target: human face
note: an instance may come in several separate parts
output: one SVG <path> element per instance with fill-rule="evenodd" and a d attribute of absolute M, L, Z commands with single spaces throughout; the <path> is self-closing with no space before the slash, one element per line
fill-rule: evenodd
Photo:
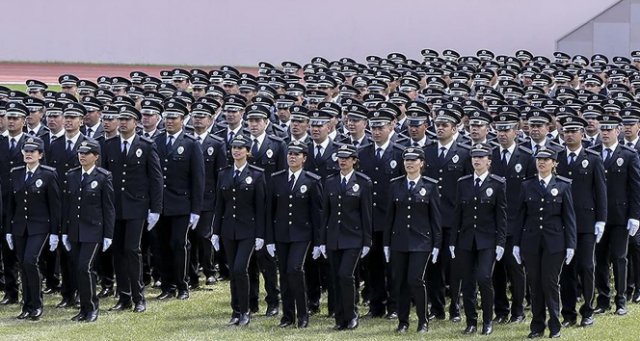
<path fill-rule="evenodd" d="M 481 157 L 472 157 L 471 160 L 472 161 L 472 165 L 476 174 L 481 175 L 488 171 L 489 168 L 491 164 L 491 161 L 488 156 L 485 156 Z"/>
<path fill-rule="evenodd" d="M 142 117 L 142 124 L 145 131 L 151 131 L 155 130 L 160 119 L 160 116 L 156 114 L 143 114 Z"/>
<path fill-rule="evenodd" d="M 182 128 L 184 117 L 180 116 L 176 118 L 172 118 L 166 117 L 165 120 L 165 130 L 170 134 L 174 134 L 180 131 Z"/>
<path fill-rule="evenodd" d="M 212 116 L 208 115 L 201 116 L 197 115 L 199 116 L 192 116 L 192 123 L 194 128 L 198 133 L 202 133 L 203 132 L 210 127 L 213 122 L 213 120 Z"/>
<path fill-rule="evenodd" d="M 361 136 L 364 132 L 366 127 L 367 121 L 363 119 L 358 119 L 350 118 L 348 117 L 347 123 L 347 127 L 348 129 L 351 134 L 357 136 Z"/>
<path fill-rule="evenodd" d="M 0 117 L 0 132 L 2 132 L 6 130 L 7 122 L 7 120 L 5 116 L 3 115 L 1 116 Z"/>
<path fill-rule="evenodd" d="M 309 128 L 309 121 L 305 120 L 292 120 L 290 125 L 290 129 L 291 133 L 294 137 L 299 138 L 305 135 Z"/>
<path fill-rule="evenodd" d="M 111 136 L 111 135 L 115 133 L 118 128 L 118 120 L 109 118 L 111 119 L 103 119 L 102 122 L 103 129 L 107 135 Z"/>
<path fill-rule="evenodd" d="M 173 85 L 180 91 L 186 91 L 189 85 L 189 82 L 185 79 L 174 79 L 173 81 Z"/>
<path fill-rule="evenodd" d="M 473 124 L 475 125 L 470 125 L 470 132 L 471 138 L 475 143 L 484 141 L 488 133 L 488 125 L 484 124 L 480 125 L 477 125 Z"/>
<path fill-rule="evenodd" d="M 421 124 L 419 125 L 409 125 L 408 128 L 408 132 L 411 139 L 415 141 L 419 141 L 423 139 L 425 135 L 427 128 L 426 124 Z"/>
<path fill-rule="evenodd" d="M 506 130 L 498 130 L 497 133 L 497 138 L 498 142 L 503 148 L 507 148 L 511 146 L 514 142 L 515 141 L 516 133 L 515 129 L 510 129 Z"/>
<path fill-rule="evenodd" d="M 118 128 L 121 134 L 126 138 L 130 137 L 131 136 L 135 133 L 137 123 L 135 119 L 129 118 L 119 118 L 118 121 Z"/>
<path fill-rule="evenodd" d="M 453 138 L 455 131 L 456 128 L 454 124 L 450 122 L 440 122 L 436 123 L 436 132 L 438 140 L 442 142 L 447 142 L 451 140 Z"/>
<path fill-rule="evenodd" d="M 288 108 L 286 109 L 278 109 L 277 114 L 278 117 L 281 122 L 288 122 L 290 119 L 290 112 Z"/>
<path fill-rule="evenodd" d="M 531 137 L 534 142 L 540 142 L 544 140 L 549 132 L 548 124 L 536 123 L 530 123 L 529 125 L 530 131 L 529 133 Z"/>
<path fill-rule="evenodd" d="M 101 112 L 99 111 L 88 111 L 86 115 L 84 116 L 83 120 L 85 125 L 90 127 L 95 125 L 98 124 L 99 120 L 100 120 Z"/>
<path fill-rule="evenodd" d="M 37 110 L 39 111 L 33 111 L 26 117 L 26 121 L 29 127 L 36 127 L 41 122 L 43 115 L 43 111 L 41 110 Z"/>
<path fill-rule="evenodd" d="M 54 115 L 52 116 L 47 116 L 46 119 L 46 123 L 48 128 L 54 133 L 58 133 L 63 127 L 63 122 L 64 120 L 62 115 Z"/>
<path fill-rule="evenodd" d="M 25 122 L 25 118 L 21 116 L 22 117 L 6 117 L 7 121 L 7 131 L 8 129 L 10 135 L 14 136 L 18 135 L 22 132 Z"/>
<path fill-rule="evenodd" d="M 233 84 L 223 84 L 222 86 L 227 93 L 228 94 L 238 94 L 239 90 L 239 88 L 237 85 Z"/>
<path fill-rule="evenodd" d="M 563 138 L 567 146 L 571 148 L 576 148 L 580 146 L 582 142 L 583 136 L 583 132 L 582 128 L 577 130 L 573 130 L 563 131 Z"/>
<path fill-rule="evenodd" d="M 249 152 L 247 148 L 243 147 L 232 147 L 231 150 L 234 161 L 237 165 L 241 165 L 245 163 L 247 159 Z"/>
<path fill-rule="evenodd" d="M 73 133 L 79 131 L 80 127 L 82 123 L 82 118 L 78 116 L 65 116 L 64 119 L 64 128 L 67 133 Z"/>
<path fill-rule="evenodd" d="M 200 87 L 198 87 L 192 89 L 192 94 L 194 98 L 196 100 L 202 97 L 206 94 L 205 89 Z"/>
<path fill-rule="evenodd" d="M 536 167 L 540 177 L 546 177 L 551 174 L 552 171 L 556 164 L 556 163 L 557 162 L 552 159 L 548 158 L 536 158 Z"/>
<path fill-rule="evenodd" d="M 248 127 L 250 132 L 252 136 L 256 137 L 259 136 L 263 134 L 266 128 L 267 121 L 266 119 L 258 118 L 252 118 L 248 119 Z"/>
<path fill-rule="evenodd" d="M 404 160 L 404 165 L 406 173 L 412 178 L 421 173 L 422 170 L 424 165 L 424 160 L 419 159 L 416 159 L 412 160 Z"/>
<path fill-rule="evenodd" d="M 91 153 L 78 153 L 79 162 L 84 169 L 88 169 L 95 165 L 96 162 L 98 158 L 98 155 Z"/>
<path fill-rule="evenodd" d="M 75 96 L 77 92 L 77 87 L 74 85 L 66 85 L 61 87 L 62 92 L 66 93 L 70 95 Z"/>
<path fill-rule="evenodd" d="M 601 138 L 604 145 L 608 147 L 612 145 L 617 141 L 619 133 L 619 128 L 616 128 L 612 129 L 602 129 L 601 132 Z"/>
<path fill-rule="evenodd" d="M 327 124 L 319 125 L 315 125 L 311 126 L 311 137 L 313 141 L 317 143 L 321 143 L 325 141 L 329 133 L 329 129 L 328 122 Z"/>
<path fill-rule="evenodd" d="M 600 124 L 598 120 L 594 117 L 589 116 L 591 117 L 584 119 L 587 121 L 588 125 L 586 128 L 586 132 L 590 135 L 595 135 L 599 132 L 600 128 Z"/>
<path fill-rule="evenodd" d="M 386 125 L 379 127 L 372 127 L 371 130 L 371 136 L 373 140 L 373 141 L 379 145 L 381 145 L 387 142 L 390 134 L 393 129 L 391 124 L 386 124 Z"/>
<path fill-rule="evenodd" d="M 26 151 L 22 150 L 23 157 L 23 161 L 30 167 L 28 168 L 32 168 L 36 165 L 40 163 L 38 162 L 42 159 L 43 155 L 41 151 Z"/>
<path fill-rule="evenodd" d="M 303 153 L 294 152 L 290 151 L 287 155 L 287 162 L 290 169 L 295 172 L 302 168 L 302 167 L 306 161 L 306 155 Z"/>
<path fill-rule="evenodd" d="M 638 133 L 640 129 L 640 124 L 638 123 L 634 123 L 636 124 L 625 124 L 623 125 L 624 129 L 624 136 L 628 141 L 632 141 L 635 140 L 638 135 Z"/>
<path fill-rule="evenodd" d="M 345 175 L 352 171 L 356 162 L 356 158 L 355 157 L 351 157 L 345 158 L 338 157 L 338 163 L 340 170 L 340 172 L 344 175 Z"/>
<path fill-rule="evenodd" d="M 230 127 L 234 128 L 238 126 L 241 122 L 242 114 L 243 116 L 243 111 L 230 110 L 226 110 L 222 113 L 224 113 L 226 122 L 227 122 Z"/>

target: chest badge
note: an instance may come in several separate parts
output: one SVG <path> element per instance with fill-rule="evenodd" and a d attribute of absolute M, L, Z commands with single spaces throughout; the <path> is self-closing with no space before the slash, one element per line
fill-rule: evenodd
<path fill-rule="evenodd" d="M 397 162 L 395 160 L 391 160 L 389 165 L 390 165 L 391 168 L 394 169 L 397 167 Z"/>
<path fill-rule="evenodd" d="M 587 168 L 589 164 L 589 161 L 585 159 L 586 160 L 583 160 L 581 164 L 583 168 Z"/>
<path fill-rule="evenodd" d="M 302 185 L 300 188 L 300 193 L 304 194 L 307 190 L 307 186 L 306 185 Z"/>
<path fill-rule="evenodd" d="M 426 190 L 425 188 L 421 188 L 419 192 L 420 196 L 425 196 L 426 194 Z"/>
<path fill-rule="evenodd" d="M 212 147 L 208 147 L 207 152 L 210 157 L 213 153 L 214 151 L 214 148 Z"/>
<path fill-rule="evenodd" d="M 245 178 L 246 185 L 247 184 L 251 184 L 253 182 L 253 178 L 252 180 L 251 176 L 249 176 Z"/>
<path fill-rule="evenodd" d="M 516 164 L 514 168 L 516 172 L 516 173 L 520 173 L 522 169 L 522 165 L 519 163 L 517 164 Z"/>
<path fill-rule="evenodd" d="M 623 158 L 619 158 L 616 160 L 616 164 L 620 167 L 624 164 L 624 160 Z"/>
<path fill-rule="evenodd" d="M 452 157 L 452 161 L 453 163 L 457 163 L 459 161 L 459 157 L 457 154 Z"/>
<path fill-rule="evenodd" d="M 91 188 L 94 189 L 98 186 L 98 182 L 94 180 L 94 181 L 91 182 L 90 185 Z"/>
<path fill-rule="evenodd" d="M 493 189 L 491 188 L 487 188 L 486 192 L 485 192 L 487 196 L 487 197 L 491 197 L 493 193 Z"/>
<path fill-rule="evenodd" d="M 273 151 L 270 149 L 269 148 L 266 152 L 266 156 L 269 158 L 272 158 L 273 156 Z"/>
<path fill-rule="evenodd" d="M 178 154 L 182 154 L 184 152 L 184 148 L 183 146 L 179 146 L 177 149 Z"/>
<path fill-rule="evenodd" d="M 141 157 L 143 153 L 141 149 L 139 148 L 138 148 L 135 153 L 136 157 L 140 158 Z"/>
<path fill-rule="evenodd" d="M 558 190 L 557 188 L 553 188 L 550 192 L 552 195 L 553 196 L 557 196 L 558 194 Z"/>
<path fill-rule="evenodd" d="M 36 187 L 39 188 L 42 186 L 43 182 L 41 179 L 37 179 L 35 183 Z"/>
<path fill-rule="evenodd" d="M 352 188 L 353 192 L 358 192 L 358 191 L 360 187 L 358 184 L 354 184 Z"/>

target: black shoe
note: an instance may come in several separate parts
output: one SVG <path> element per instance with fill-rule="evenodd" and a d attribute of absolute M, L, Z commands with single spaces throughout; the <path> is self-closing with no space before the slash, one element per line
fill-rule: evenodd
<path fill-rule="evenodd" d="M 217 281 L 215 277 L 214 276 L 211 276 L 207 277 L 205 284 L 208 285 L 214 285 Z"/>
<path fill-rule="evenodd" d="M 366 318 L 381 318 L 385 316 L 384 312 L 378 312 L 371 310 L 370 310 L 363 316 L 361 317 Z"/>
<path fill-rule="evenodd" d="M 468 335 L 476 333 L 477 329 L 478 328 L 474 325 L 468 325 L 463 332 L 463 334 Z"/>
<path fill-rule="evenodd" d="M 228 320 L 227 326 L 233 326 L 238 325 L 239 321 L 239 316 L 237 316 L 233 315 L 229 321 Z"/>
<path fill-rule="evenodd" d="M 167 300 L 174 297 L 175 296 L 175 292 L 173 292 L 163 291 L 163 292 L 155 298 L 158 300 Z"/>
<path fill-rule="evenodd" d="M 113 288 L 109 287 L 105 287 L 97 294 L 98 298 L 104 298 L 109 297 L 114 295 L 114 291 Z"/>
<path fill-rule="evenodd" d="M 297 324 L 297 328 L 301 329 L 303 328 L 307 328 L 309 323 L 308 318 L 302 318 L 300 319 L 299 319 Z"/>
<path fill-rule="evenodd" d="M 601 307 L 599 306 L 598 308 L 597 306 L 593 313 L 596 314 L 602 314 L 606 312 L 609 308 Z"/>
<path fill-rule="evenodd" d="M 56 306 L 56 308 L 69 308 L 73 306 L 73 305 L 70 300 L 65 299 L 63 298 Z"/>
<path fill-rule="evenodd" d="M 398 318 L 398 316 L 396 312 L 390 312 L 385 315 L 385 319 L 392 320 L 394 320 Z"/>
<path fill-rule="evenodd" d="M 560 338 L 561 336 L 561 334 L 559 330 L 558 332 L 552 333 L 550 333 L 549 338 Z"/>
<path fill-rule="evenodd" d="M 309 315 L 313 316 L 314 315 L 319 313 L 320 311 L 319 304 L 317 305 L 313 304 L 315 305 L 309 305 Z"/>
<path fill-rule="evenodd" d="M 37 321 L 40 320 L 40 319 L 43 314 L 43 309 L 41 308 L 40 308 L 33 310 L 29 315 L 29 319 L 33 321 Z"/>
<path fill-rule="evenodd" d="M 428 331 L 428 324 L 426 323 L 420 323 L 417 328 L 417 333 L 421 333 L 421 334 L 429 332 Z"/>
<path fill-rule="evenodd" d="M 408 329 L 408 325 L 406 324 L 403 323 L 399 324 L 395 331 L 397 333 L 407 333 Z"/>
<path fill-rule="evenodd" d="M 251 307 L 250 310 L 251 313 L 254 314 L 259 312 L 259 307 L 257 306 L 253 306 L 255 307 Z"/>
<path fill-rule="evenodd" d="M 521 315 L 519 316 L 512 316 L 510 320 L 509 319 L 509 323 L 523 323 L 525 321 L 525 317 Z"/>
<path fill-rule="evenodd" d="M 587 327 L 593 325 L 594 321 L 592 317 L 584 317 L 581 319 L 580 326 L 583 327 Z"/>
<path fill-rule="evenodd" d="M 136 313 L 141 313 L 146 311 L 146 302 L 142 301 L 142 302 L 137 303 L 133 309 L 133 312 Z"/>
<path fill-rule="evenodd" d="M 493 320 L 494 323 L 500 324 L 504 324 L 508 322 L 509 321 L 507 317 L 508 316 L 496 316 Z"/>
<path fill-rule="evenodd" d="M 346 324 L 346 329 L 351 330 L 353 330 L 357 328 L 359 324 L 358 319 L 357 317 L 352 319 Z"/>
<path fill-rule="evenodd" d="M 16 304 L 18 303 L 18 299 L 14 297 L 7 296 L 3 296 L 5 297 L 0 301 L 0 305 L 7 305 Z"/>
<path fill-rule="evenodd" d="M 29 317 L 30 313 L 26 311 L 22 311 L 16 318 L 20 320 L 23 320 Z"/>
<path fill-rule="evenodd" d="M 247 326 L 250 322 L 250 314 L 246 313 L 242 314 L 241 315 L 238 322 L 238 326 Z"/>
<path fill-rule="evenodd" d="M 438 320 L 445 320 L 445 318 L 446 318 L 444 314 L 441 315 L 431 314 L 428 316 L 428 320 L 430 321 L 435 319 Z"/>
<path fill-rule="evenodd" d="M 98 318 L 98 310 L 94 310 L 86 314 L 86 316 L 84 320 L 84 322 L 90 323 L 91 322 L 95 322 Z"/>
<path fill-rule="evenodd" d="M 614 314 L 619 316 L 623 316 L 627 314 L 627 311 L 625 307 L 621 307 L 617 308 L 617 309 Z"/>
<path fill-rule="evenodd" d="M 278 306 L 269 306 L 266 311 L 265 316 L 267 317 L 271 317 L 276 316 L 279 314 L 279 310 Z"/>
<path fill-rule="evenodd" d="M 450 317 L 450 321 L 454 323 L 460 323 L 462 320 L 460 316 L 458 315 L 454 315 Z"/>
<path fill-rule="evenodd" d="M 483 324 L 482 333 L 480 334 L 485 335 L 489 335 L 491 334 L 493 330 L 492 328 L 492 324 L 490 321 L 489 323 L 485 323 Z"/>
<path fill-rule="evenodd" d="M 283 322 L 282 320 L 278 326 L 280 328 L 286 328 L 294 324 L 293 323 L 293 322 L 289 320 L 283 320 Z"/>
<path fill-rule="evenodd" d="M 79 313 L 71 318 L 72 321 L 81 322 L 79 321 L 84 321 L 85 319 L 86 318 L 84 313 L 83 312 L 79 312 Z"/>
<path fill-rule="evenodd" d="M 544 332 L 532 332 L 528 334 L 527 338 L 531 339 L 535 338 L 539 338 L 544 336 L 543 333 Z"/>
<path fill-rule="evenodd" d="M 566 328 L 571 327 L 577 324 L 577 321 L 573 319 L 566 319 L 562 322 L 561 326 Z"/>
<path fill-rule="evenodd" d="M 189 299 L 189 292 L 187 291 L 180 291 L 178 294 L 177 299 L 180 300 L 185 300 Z"/>
<path fill-rule="evenodd" d="M 129 310 L 132 308 L 132 304 L 129 300 L 129 302 L 124 302 L 118 301 L 114 306 L 108 309 L 110 311 L 118 311 Z"/>

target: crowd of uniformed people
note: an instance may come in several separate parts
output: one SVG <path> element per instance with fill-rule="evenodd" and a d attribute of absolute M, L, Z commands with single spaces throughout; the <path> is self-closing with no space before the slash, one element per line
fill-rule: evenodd
<path fill-rule="evenodd" d="M 530 338 L 561 335 L 561 328 L 593 326 L 597 314 L 626 315 L 628 302 L 640 303 L 640 159 L 640 51 L 610 59 L 602 53 L 589 57 L 556 52 L 550 59 L 521 49 L 510 57 L 483 50 L 465 57 L 455 51 L 423 49 L 421 62 L 398 53 L 367 57 L 363 64 L 347 57 L 332 62 L 317 56 L 304 66 L 288 60 L 277 66 L 261 61 L 257 74 L 242 73 L 230 65 L 210 70 L 176 68 L 150 76 L 141 71 L 82 80 L 70 73 L 59 76 L 59 93 L 40 80 L 27 80 L 25 93 L 0 86 L 0 162 L 3 305 L 21 304 L 20 320 L 39 320 L 43 314 L 43 295 L 61 294 L 57 308 L 78 308 L 74 321 L 97 321 L 100 298 L 117 297 L 109 311 L 146 311 L 145 286 L 159 288 L 157 300 L 188 299 L 191 290 L 229 280 L 231 326 L 246 326 L 259 311 L 260 282 L 266 291 L 266 316 L 280 316 L 279 327 L 308 327 L 311 316 L 322 312 L 335 319 L 335 330 L 355 330 L 361 318 L 397 320 L 397 333 L 408 332 L 412 308 L 417 316 L 417 332 L 426 333 L 433 319 L 466 324 L 463 334 L 492 334 L 494 326 L 530 322 Z"/>

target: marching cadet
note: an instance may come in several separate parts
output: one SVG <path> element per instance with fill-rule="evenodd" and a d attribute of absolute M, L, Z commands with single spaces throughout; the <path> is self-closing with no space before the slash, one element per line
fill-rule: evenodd
<path fill-rule="evenodd" d="M 311 137 L 308 132 L 310 127 L 309 122 L 308 110 L 302 106 L 294 105 L 289 109 L 291 112 L 289 129 L 290 131 L 290 136 L 284 140 L 289 142 L 294 141 L 304 142 L 307 147 L 312 141 Z"/>
<path fill-rule="evenodd" d="M 230 269 L 230 283 L 232 315 L 227 325 L 247 326 L 250 322 L 250 310 L 249 306 L 250 290 L 248 269 L 250 260 L 254 250 L 260 251 L 264 247 L 266 213 L 265 209 L 266 195 L 266 185 L 263 172 L 260 168 L 248 164 L 247 160 L 249 156 L 252 143 L 251 139 L 243 135 L 236 135 L 230 143 L 232 156 L 234 163 L 221 170 L 218 178 L 213 227 L 213 233 L 211 241 L 215 250 L 220 250 L 220 237 L 223 243 L 227 262 Z"/>
<path fill-rule="evenodd" d="M 81 142 L 77 150 L 80 166 L 67 171 L 63 200 L 62 241 L 65 248 L 70 253 L 74 271 L 74 278 L 76 282 L 80 299 L 80 312 L 71 319 L 75 321 L 94 322 L 98 319 L 99 302 L 96 292 L 96 274 L 94 268 L 94 262 L 99 250 L 106 251 L 111 245 L 114 231 L 115 215 L 113 201 L 114 196 L 111 172 L 96 166 L 100 151 L 100 146 L 94 139 Z"/>
<path fill-rule="evenodd" d="M 438 187 L 441 198 L 441 206 L 440 204 L 442 231 L 442 245 L 450 245 L 451 231 L 453 224 L 453 217 L 457 182 L 459 178 L 472 172 L 468 146 L 458 142 L 453 138 L 461 119 L 456 113 L 448 109 L 439 109 L 436 113 L 435 123 L 437 134 L 437 143 L 433 143 L 425 147 L 425 167 L 423 174 L 438 181 Z M 459 274 L 452 270 L 450 254 L 445 251 L 439 261 L 427 267 L 429 281 L 433 289 L 428 292 L 432 304 L 430 318 L 445 319 L 444 309 L 445 305 L 445 283 L 449 284 L 451 301 L 449 312 L 451 321 L 457 323 L 461 321 L 459 303 L 460 283 L 461 279 Z"/>
<path fill-rule="evenodd" d="M 538 175 L 523 182 L 519 201 L 520 207 L 518 218 L 520 228 L 514 230 L 514 245 L 512 254 L 518 264 L 524 263 L 527 276 L 527 282 L 531 289 L 531 303 L 532 319 L 528 338 L 542 337 L 547 325 L 545 321 L 545 307 L 549 314 L 548 326 L 550 331 L 550 338 L 560 337 L 561 324 L 559 319 L 560 311 L 559 299 L 560 295 L 559 280 L 563 262 L 569 264 L 574 256 L 576 244 L 576 221 L 571 190 L 571 180 L 554 174 L 554 169 L 557 163 L 557 153 L 553 149 L 542 147 L 535 155 Z"/>
<path fill-rule="evenodd" d="M 496 140 L 500 147 L 493 149 L 491 172 L 498 176 L 504 177 L 506 181 L 507 215 L 507 224 L 505 250 L 506 255 L 512 254 L 514 229 L 520 228 L 517 224 L 517 216 L 520 205 L 516 203 L 519 198 L 522 181 L 535 175 L 535 159 L 531 156 L 532 151 L 516 143 L 517 137 L 518 116 L 507 113 L 501 113 L 493 119 L 497 135 Z M 500 323 L 518 323 L 524 321 L 525 274 L 523 266 L 517 263 L 513 257 L 504 257 L 500 260 L 496 260 L 493 276 L 493 281 L 495 300 L 495 317 L 493 322 Z M 507 282 L 510 282 L 511 300 L 511 308 L 507 294 Z M 507 317 L 511 310 L 511 318 Z"/>
<path fill-rule="evenodd" d="M 562 150 L 562 147 L 556 143 L 551 139 L 547 137 L 551 125 L 553 120 L 550 114 L 540 109 L 533 107 L 526 107 L 532 110 L 526 111 L 526 118 L 528 123 L 530 142 L 530 148 L 534 154 L 543 147 L 551 148 L 558 152 Z"/>
<path fill-rule="evenodd" d="M 473 175 L 466 175 L 458 180 L 454 216 L 454 223 L 449 248 L 452 260 L 457 257 L 454 268 L 462 273 L 463 300 L 467 326 L 463 334 L 474 334 L 477 329 L 476 299 L 477 295 L 476 282 L 480 288 L 483 324 L 482 335 L 491 335 L 493 328 L 492 324 L 494 296 L 492 281 L 494 263 L 503 257 L 505 244 L 507 219 L 506 212 L 506 187 L 504 178 L 490 173 L 492 151 L 489 144 L 475 144 L 470 153 L 474 171 Z"/>
<path fill-rule="evenodd" d="M 42 120 L 44 115 L 45 109 L 45 103 L 42 99 L 34 97 L 28 97 L 23 100 L 23 104 L 29 109 L 29 113 L 26 119 L 26 123 L 25 129 L 28 134 L 32 136 L 36 136 L 42 138 L 50 131 L 46 126 L 42 124 Z"/>
<path fill-rule="evenodd" d="M 22 152 L 26 166 L 13 167 L 9 180 L 9 195 L 7 205 L 6 240 L 10 249 L 15 249 L 17 258 L 21 266 L 21 274 L 23 301 L 22 311 L 16 318 L 21 319 L 39 320 L 43 312 L 43 304 L 40 273 L 38 267 L 39 257 L 48 240 L 50 251 L 56 250 L 59 241 L 58 237 L 61 220 L 61 199 L 59 183 L 55 169 L 39 163 L 44 155 L 44 141 L 37 137 L 28 137 L 22 147 Z"/>
<path fill-rule="evenodd" d="M 11 169 L 25 164 L 24 157 L 21 152 L 23 146 L 25 142 L 27 135 L 23 133 L 23 128 L 25 124 L 25 118 L 28 114 L 28 108 L 21 103 L 11 102 L 6 105 L 6 114 L 7 136 L 0 137 L 0 187 L 2 191 L 2 219 L 0 222 L 2 225 L 2 233 L 6 235 L 8 227 L 6 224 L 8 211 L 7 205 L 11 187 L 9 183 Z M 4 271 L 4 297 L 0 301 L 0 305 L 18 304 L 18 267 L 16 253 L 9 248 L 6 240 L 1 243 L 2 263 Z"/>
<path fill-rule="evenodd" d="M 596 247 L 595 286 L 598 292 L 595 314 L 603 313 L 610 308 L 611 292 L 609 283 L 610 275 L 609 265 L 612 264 L 616 294 L 614 300 L 616 306 L 615 315 L 623 315 L 627 314 L 626 305 L 627 253 L 629 236 L 634 236 L 638 230 L 640 215 L 640 166 L 638 155 L 635 150 L 623 145 L 618 142 L 620 130 L 619 126 L 622 120 L 619 116 L 603 115 L 598 118 L 600 125 L 602 144 L 592 148 L 601 154 L 604 164 L 607 189 L 607 212 L 606 227 L 601 240 Z"/>
<path fill-rule="evenodd" d="M 566 148 L 558 154 L 558 163 L 557 174 L 572 180 L 571 187 L 574 209 L 576 213 L 577 239 L 574 261 L 566 265 L 561 274 L 561 292 L 563 323 L 563 327 L 573 326 L 577 323 L 576 298 L 581 297 L 585 300 L 579 310 L 582 317 L 580 326 L 586 327 L 593 324 L 594 277 L 595 265 L 594 261 L 596 244 L 602 238 L 605 228 L 605 222 L 607 218 L 607 203 L 605 177 L 603 162 L 598 153 L 592 150 L 583 148 L 583 137 L 584 129 L 589 123 L 581 117 L 567 116 L 560 119 Z"/>
<path fill-rule="evenodd" d="M 319 245 L 322 211 L 322 194 L 321 177 L 303 169 L 308 154 L 308 146 L 302 142 L 294 141 L 289 143 L 287 156 L 288 170 L 279 171 L 273 174 L 268 184 L 266 241 L 268 250 L 273 250 L 277 251 L 283 307 L 283 315 L 279 327 L 285 328 L 293 324 L 297 320 L 298 329 L 308 327 L 309 317 L 304 266 L 306 256 L 311 245 Z M 320 253 L 318 248 L 314 248 L 313 256 L 319 259 Z"/>
<path fill-rule="evenodd" d="M 436 263 L 441 243 L 440 207 L 440 197 L 436 180 L 425 176 L 421 176 L 425 158 L 424 151 L 420 148 L 408 147 L 402 154 L 406 176 L 401 176 L 391 180 L 389 191 L 389 202 L 387 211 L 383 244 L 383 250 L 386 262 L 391 262 L 393 274 L 393 294 L 397 303 L 397 307 L 399 323 L 396 332 L 401 333 L 407 332 L 409 325 L 409 316 L 412 299 L 415 304 L 418 317 L 417 333 L 426 333 L 428 329 L 427 292 L 424 276 L 429 258 L 433 256 L 432 261 Z"/>
<path fill-rule="evenodd" d="M 82 97 L 82 103 L 86 109 L 86 113 L 83 118 L 84 125 L 81 128 L 82 133 L 86 136 L 93 139 L 97 139 L 99 137 L 104 135 L 104 129 L 101 122 L 101 117 L 103 105 L 99 100 L 94 97 L 88 96 Z"/>
<path fill-rule="evenodd" d="M 80 165 L 77 153 L 78 148 L 87 138 L 79 131 L 82 124 L 82 118 L 86 112 L 85 107 L 78 103 L 69 103 L 64 105 L 63 113 L 64 123 L 64 136 L 53 141 L 50 146 L 50 150 L 47 159 L 48 165 L 55 168 L 62 183 L 63 195 L 65 190 L 66 172 Z M 62 284 L 61 291 L 62 299 L 55 307 L 64 308 L 75 306 L 77 299 L 77 287 L 73 276 L 74 270 L 71 262 L 70 253 L 64 249 L 59 250 L 60 262 L 60 268 L 62 279 Z"/>
<path fill-rule="evenodd" d="M 393 319 L 397 317 L 395 298 L 392 294 L 393 286 L 391 268 L 385 261 L 383 250 L 383 238 L 385 226 L 385 220 L 387 213 L 387 203 L 389 199 L 389 181 L 401 175 L 403 168 L 401 164 L 403 148 L 391 141 L 389 137 L 394 128 L 392 121 L 396 118 L 390 111 L 376 110 L 369 113 L 369 125 L 372 131 L 371 135 L 373 142 L 358 150 L 359 171 L 368 176 L 373 182 L 372 200 L 372 219 L 373 225 L 372 248 L 366 260 L 366 276 L 367 285 L 370 289 L 369 294 L 369 312 L 364 316 L 375 318 L 384 317 L 388 319 Z"/>
<path fill-rule="evenodd" d="M 431 139 L 427 135 L 429 123 L 429 115 L 428 108 L 422 108 L 425 104 L 418 102 L 411 102 L 406 112 L 407 118 L 406 122 L 408 135 L 409 135 L 410 139 L 405 139 L 403 145 L 408 146 L 424 148 L 428 144 L 432 143 Z"/>
<path fill-rule="evenodd" d="M 156 145 L 151 139 L 136 135 L 136 125 L 141 119 L 140 111 L 129 105 L 124 105 L 119 108 L 119 138 L 107 139 L 103 151 L 103 163 L 106 170 L 110 171 L 113 177 L 114 189 L 115 224 L 113 242 L 113 253 L 118 293 L 118 301 L 109 311 L 120 311 L 132 308 L 133 301 L 133 312 L 144 312 L 146 309 L 141 272 L 142 268 L 141 241 L 145 219 L 148 223 L 148 229 L 152 229 L 157 222 L 162 211 L 163 179 Z"/>
<path fill-rule="evenodd" d="M 141 123 L 143 128 L 139 134 L 147 138 L 154 139 L 162 132 L 158 128 L 160 123 L 162 119 L 161 115 L 163 109 L 161 104 L 154 101 L 148 100 L 144 100 L 142 103 L 141 109 L 140 111 L 142 115 Z"/>
<path fill-rule="evenodd" d="M 178 293 L 177 298 L 183 300 L 190 298 L 187 280 L 187 270 L 190 243 L 187 237 L 189 229 L 193 226 L 197 226 L 201 211 L 204 192 L 204 166 L 201 146 L 194 137 L 185 132 L 182 125 L 184 118 L 188 112 L 182 104 L 170 102 L 164 107 L 165 132 L 161 133 L 155 140 L 163 173 L 163 196 L 162 211 L 156 227 L 158 245 L 162 260 L 160 265 L 161 287 L 162 292 L 156 299 L 164 300 L 174 297 L 177 289 Z"/>
<path fill-rule="evenodd" d="M 193 105 L 191 114 L 194 128 L 194 136 L 201 145 L 205 170 L 204 196 L 201 214 L 197 226 L 193 226 L 190 235 L 191 244 L 190 267 L 190 283 L 192 287 L 197 287 L 199 278 L 198 271 L 201 266 L 206 279 L 206 285 L 213 285 L 216 281 L 213 262 L 213 249 L 210 241 L 213 233 L 212 227 L 215 208 L 216 188 L 219 170 L 227 166 L 227 159 L 225 143 L 223 139 L 208 132 L 214 123 L 215 108 L 211 104 L 197 102 Z"/>
<path fill-rule="evenodd" d="M 356 290 L 354 273 L 359 259 L 365 257 L 369 252 L 372 242 L 372 182 L 367 176 L 354 170 L 358 159 L 357 149 L 353 146 L 349 145 L 342 145 L 336 154 L 340 168 L 339 174 L 332 175 L 327 178 L 324 185 L 323 200 L 323 225 L 319 248 L 320 252 L 324 255 L 328 255 L 335 293 L 335 323 L 334 330 L 352 330 L 358 328 L 358 316 L 355 305 Z"/>

